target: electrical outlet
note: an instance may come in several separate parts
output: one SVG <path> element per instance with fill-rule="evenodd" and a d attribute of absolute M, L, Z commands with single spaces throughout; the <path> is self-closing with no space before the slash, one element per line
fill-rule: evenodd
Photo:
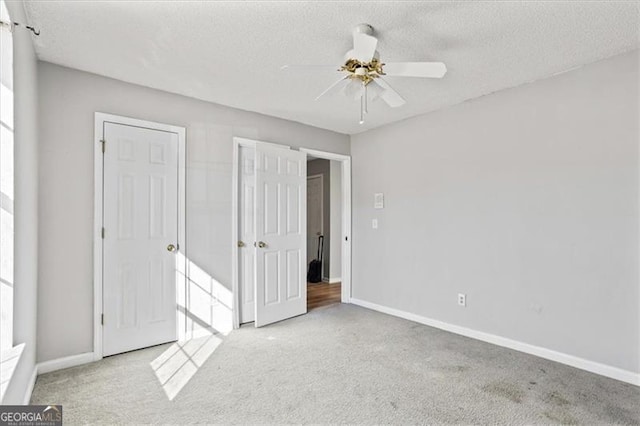
<path fill-rule="evenodd" d="M 458 296 L 458 305 L 464 307 L 466 307 L 466 294 L 459 293 Z"/>

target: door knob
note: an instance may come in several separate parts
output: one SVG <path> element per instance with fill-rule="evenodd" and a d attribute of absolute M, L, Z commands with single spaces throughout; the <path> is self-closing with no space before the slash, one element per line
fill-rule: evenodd
<path fill-rule="evenodd" d="M 167 250 L 170 252 L 175 252 L 177 249 L 175 245 L 174 244 L 170 244 L 167 246 Z"/>
<path fill-rule="evenodd" d="M 237 246 L 240 247 L 244 247 L 245 245 L 246 244 L 242 241 L 238 241 Z"/>
<path fill-rule="evenodd" d="M 264 248 L 268 245 L 265 242 L 261 241 L 258 242 L 258 247 L 260 248 Z"/>

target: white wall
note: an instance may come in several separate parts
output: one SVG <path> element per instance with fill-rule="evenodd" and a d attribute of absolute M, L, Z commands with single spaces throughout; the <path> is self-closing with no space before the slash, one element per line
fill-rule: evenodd
<path fill-rule="evenodd" d="M 331 259 L 329 266 L 329 282 L 341 281 L 342 256 L 341 252 L 342 244 L 342 178 L 341 173 L 342 163 L 334 160 L 330 162 L 330 227 L 332 235 L 330 242 L 329 258 Z"/>
<path fill-rule="evenodd" d="M 194 281 L 215 293 L 227 293 L 231 286 L 231 203 L 232 137 L 239 136 L 340 153 L 349 153 L 349 140 L 347 136 L 280 119 L 242 111 L 118 81 L 79 71 L 41 62 L 39 66 L 40 102 L 40 128 L 43 139 L 41 145 L 40 206 L 40 269 L 38 333 L 38 361 L 44 361 L 93 350 L 92 311 L 93 143 L 94 112 L 98 111 L 187 127 L 187 255 L 191 262 Z M 200 303 L 198 316 L 213 316 L 224 304 Z"/>
<path fill-rule="evenodd" d="M 38 258 L 38 141 L 37 114 L 38 96 L 37 63 L 30 33 L 22 27 L 14 31 L 14 102 L 15 184 L 14 221 L 15 242 L 14 247 L 14 298 L 13 337 L 14 345 L 25 344 L 21 356 L 2 403 L 7 404 L 22 404 L 35 367 L 36 357 L 36 333 Z M 7 8 L 12 19 L 17 22 L 26 22 L 22 2 L 6 2 Z"/>
<path fill-rule="evenodd" d="M 353 294 L 355 298 L 550 349 L 633 372 L 640 372 L 638 225 L 639 57 L 637 50 L 538 82 L 501 92 L 352 137 L 353 187 Z M 373 193 L 384 192 L 385 209 L 373 210 Z M 456 297 L 458 292 L 467 294 L 467 308 L 457 306 Z M 379 230 L 370 229 L 373 217 L 379 220 Z"/>

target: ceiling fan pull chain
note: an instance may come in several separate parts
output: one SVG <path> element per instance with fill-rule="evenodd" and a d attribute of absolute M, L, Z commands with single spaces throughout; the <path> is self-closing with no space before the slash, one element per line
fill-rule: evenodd
<path fill-rule="evenodd" d="M 368 114 L 368 84 L 364 83 L 364 114 Z"/>

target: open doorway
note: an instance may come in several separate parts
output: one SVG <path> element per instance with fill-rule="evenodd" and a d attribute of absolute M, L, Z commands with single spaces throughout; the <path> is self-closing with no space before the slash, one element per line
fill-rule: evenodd
<path fill-rule="evenodd" d="M 307 241 L 307 158 L 331 160 L 340 171 L 340 178 L 334 178 L 334 184 L 340 189 L 333 194 L 339 198 L 340 209 L 333 210 L 339 224 L 333 226 L 332 236 L 323 253 L 335 244 L 340 246 L 339 251 L 334 250 L 333 275 L 330 268 L 320 274 L 319 285 L 313 289 L 318 304 L 334 303 L 330 296 L 344 303 L 350 303 L 351 289 L 350 283 L 351 271 L 351 171 L 350 156 L 302 148 L 296 151 L 285 145 L 234 137 L 232 216 L 233 242 L 232 246 L 233 328 L 253 322 L 257 327 L 306 313 L 308 308 L 307 287 L 307 245 L 315 247 L 313 258 L 317 257 L 317 240 Z M 278 242 L 281 235 L 296 247 L 285 247 L 287 255 L 272 252 L 279 250 Z M 258 261 L 257 256 L 270 257 L 272 265 Z M 267 318 L 265 308 L 272 309 L 277 315 Z M 266 232 L 263 225 L 276 223 Z M 275 183 L 272 190 L 264 184 Z M 323 235 L 324 227 L 316 232 Z M 317 223 L 325 222 L 316 218 Z M 317 201 L 325 199 L 321 195 Z M 269 208 L 280 206 L 274 210 Z M 287 223 L 279 223 L 286 219 Z"/>
<path fill-rule="evenodd" d="M 342 270 L 342 161 L 315 157 L 309 154 L 307 158 L 307 307 L 308 311 L 341 302 Z"/>

